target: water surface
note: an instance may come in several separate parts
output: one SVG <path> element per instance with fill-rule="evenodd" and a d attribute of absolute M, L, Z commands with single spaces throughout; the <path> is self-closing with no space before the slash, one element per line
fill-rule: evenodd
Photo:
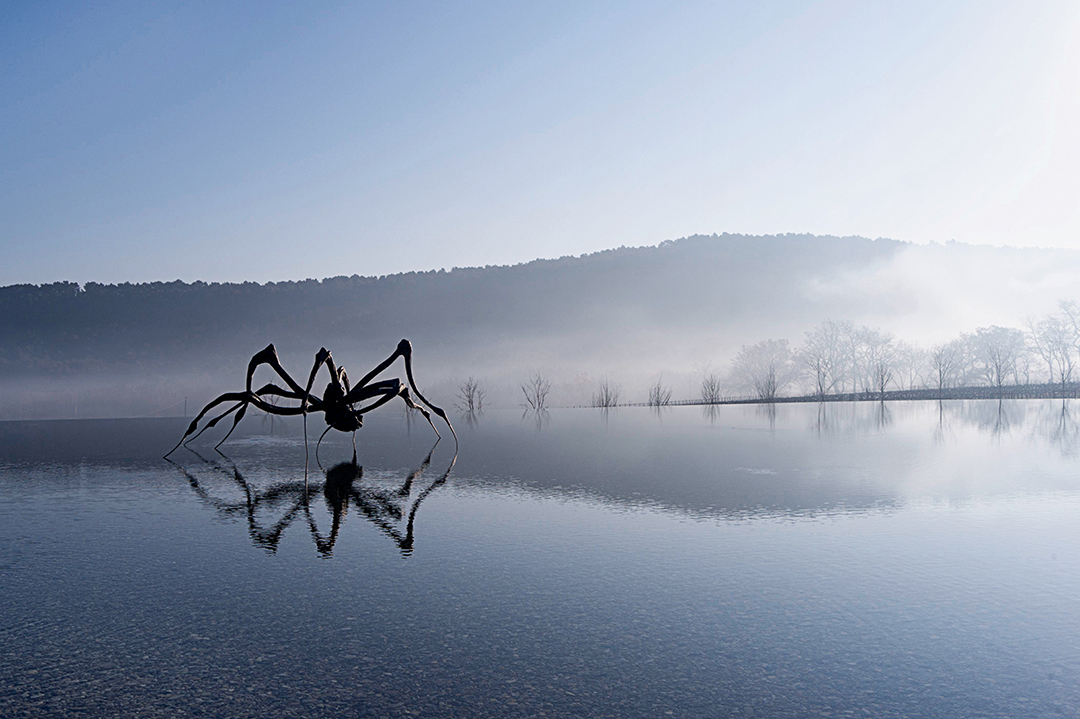
<path fill-rule="evenodd" d="M 1080 434 L 1069 408 L 1049 401 L 755 407 L 553 411 L 540 417 L 505 410 L 460 423 L 461 451 L 452 470 L 453 445 L 391 411 L 375 417 L 357 436 L 359 470 L 351 470 L 352 444 L 340 436 L 321 446 L 318 466 L 312 451 L 306 483 L 300 425 L 249 418 L 218 455 L 210 442 L 159 459 L 183 431 L 184 420 L 0 423 L 0 714 L 7 716 L 193 715 L 206 716 L 718 716 L 1037 717 L 1080 715 Z"/>

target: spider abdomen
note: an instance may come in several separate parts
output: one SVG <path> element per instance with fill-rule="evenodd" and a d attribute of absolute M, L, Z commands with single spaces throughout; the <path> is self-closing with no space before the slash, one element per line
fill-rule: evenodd
<path fill-rule="evenodd" d="M 327 425 L 342 432 L 354 432 L 362 426 L 362 416 L 353 411 L 351 407 L 344 402 L 345 394 L 340 386 L 332 382 L 328 384 L 323 396 L 324 410 L 324 418 Z"/>

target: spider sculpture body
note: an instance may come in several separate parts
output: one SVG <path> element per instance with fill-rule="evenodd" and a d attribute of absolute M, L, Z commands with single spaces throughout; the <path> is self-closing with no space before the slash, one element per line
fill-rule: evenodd
<path fill-rule="evenodd" d="M 226 392 L 207 404 L 191 423 L 182 438 L 166 457 L 187 441 L 194 439 L 229 415 L 235 414 L 232 427 L 218 445 L 226 441 L 251 405 L 271 415 L 303 415 L 305 419 L 308 412 L 323 412 L 327 427 L 322 436 L 331 429 L 353 433 L 363 425 L 363 415 L 398 397 L 410 408 L 420 411 L 438 435 L 438 431 L 431 419 L 431 412 L 445 421 L 457 442 L 456 434 L 444 410 L 431 404 L 417 389 L 412 370 L 412 346 L 408 340 L 402 339 L 393 353 L 353 386 L 344 369 L 336 365 L 329 351 L 323 348 L 317 353 L 306 387 L 302 388 L 282 367 L 273 343 L 254 355 L 248 365 L 245 390 L 241 392 Z M 253 392 L 252 381 L 256 369 L 263 364 L 267 365 L 286 383 L 287 389 L 271 382 Z M 408 383 L 398 378 L 378 381 L 372 381 L 388 368 L 399 357 L 403 358 Z M 312 394 L 311 390 L 318 372 L 325 364 L 331 378 L 321 398 Z M 230 404 L 225 411 L 211 418 L 200 430 L 199 424 L 213 409 Z M 270 402 L 271 397 L 299 401 L 299 406 L 286 406 Z"/>

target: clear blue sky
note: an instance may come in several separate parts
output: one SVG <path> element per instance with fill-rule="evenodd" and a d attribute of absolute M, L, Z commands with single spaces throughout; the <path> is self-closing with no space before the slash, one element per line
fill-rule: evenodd
<path fill-rule="evenodd" d="M 1072 0 L 851 2 L 563 3 L 403 3 L 140 2 L 4 3 L 0 8 L 0 282 L 292 279 L 516 262 L 713 232 L 857 234 L 911 240 L 1078 247 L 1080 243 L 1080 4 Z"/>

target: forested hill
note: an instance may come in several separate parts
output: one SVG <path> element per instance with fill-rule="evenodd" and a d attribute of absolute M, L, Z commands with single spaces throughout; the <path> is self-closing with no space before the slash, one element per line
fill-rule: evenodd
<path fill-rule="evenodd" d="M 285 354 L 310 355 L 321 346 L 388 352 L 401 337 L 408 337 L 430 352 L 482 354 L 486 351 L 510 352 L 516 344 L 571 350 L 573 354 L 621 345 L 624 340 L 662 335 L 669 341 L 678 341 L 679 333 L 767 324 L 780 313 L 789 321 L 819 321 L 821 302 L 807 302 L 806 287 L 886 262 L 905 246 L 896 241 L 795 235 L 755 237 L 726 235 L 690 237 L 652 247 L 616 249 L 578 257 L 534 261 L 525 264 L 409 273 L 378 277 L 354 276 L 280 283 L 189 283 L 17 285 L 0 288 L 0 376 L 61 375 L 114 368 L 201 369 L 251 353 L 274 341 Z"/>
<path fill-rule="evenodd" d="M 703 366 L 724 367 L 742 344 L 783 337 L 798 345 L 804 332 L 826 318 L 849 319 L 922 344 L 945 340 L 983 325 L 1022 326 L 1024 317 L 1053 311 L 1059 298 L 1080 300 L 1080 252 L 1068 250 L 1011 249 L 953 243 L 916 245 L 890 240 L 804 235 L 758 236 L 693 236 L 644 248 L 622 248 L 586 255 L 507 266 L 260 284 L 155 283 L 110 285 L 64 283 L 0 287 L 0 379 L 36 378 L 32 385 L 71 386 L 65 378 L 109 375 L 124 387 L 134 378 L 191 375 L 242 375 L 247 357 L 273 341 L 288 366 L 303 375 L 319 347 L 326 346 L 354 373 L 385 357 L 403 336 L 413 341 L 425 382 L 452 381 L 472 374 L 513 387 L 531 369 L 542 368 L 558 380 L 584 383 L 588 376 L 638 377 L 696 372 Z"/>

